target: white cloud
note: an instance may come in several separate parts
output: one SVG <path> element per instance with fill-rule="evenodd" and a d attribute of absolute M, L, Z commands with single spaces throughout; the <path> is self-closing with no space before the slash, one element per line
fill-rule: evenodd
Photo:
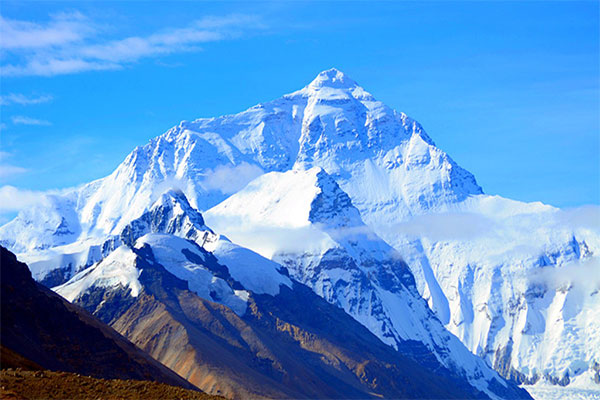
<path fill-rule="evenodd" d="M 584 227 L 590 229 L 600 229 L 600 206 L 594 205 L 579 206 L 581 207 L 562 209 L 556 213 L 556 224 L 561 225 L 565 225 L 571 227 Z"/>
<path fill-rule="evenodd" d="M 240 37 L 246 32 L 264 27 L 256 17 L 244 15 L 233 15 L 222 17 L 208 17 L 194 21 L 188 27 L 167 29 L 144 36 L 132 36 L 114 40 L 104 40 L 96 37 L 98 32 L 94 24 L 81 14 L 76 13 L 53 17 L 46 25 L 2 18 L 0 22 L 0 32 L 8 38 L 0 43 L 1 48 L 19 61 L 1 66 L 3 76 L 49 76 L 76 73 L 86 71 L 118 69 L 141 59 L 169 54 L 201 50 L 199 44 L 220 41 Z M 41 36 L 39 43 L 33 39 Z"/>
<path fill-rule="evenodd" d="M 310 225 L 295 227 L 286 227 L 263 224 L 252 223 L 238 216 L 213 214 L 209 211 L 202 214 L 205 221 L 214 231 L 222 234 L 235 243 L 250 249 L 271 260 L 276 255 L 295 253 L 320 253 L 322 249 L 334 246 L 333 241 L 323 232 L 314 226 Z"/>
<path fill-rule="evenodd" d="M 571 286 L 579 288 L 600 289 L 600 257 L 593 256 L 572 262 L 559 266 L 552 265 L 537 269 L 531 272 L 528 276 L 531 283 L 544 284 L 555 290 L 565 289 Z"/>
<path fill-rule="evenodd" d="M 260 167 L 244 162 L 236 166 L 223 165 L 211 170 L 207 170 L 207 176 L 202 183 L 207 190 L 218 190 L 225 194 L 231 194 L 236 192 L 243 188 L 251 181 L 265 172 Z"/>
<path fill-rule="evenodd" d="M 23 209 L 31 207 L 42 202 L 46 192 L 21 189 L 7 185 L 0 187 L 0 213 L 4 213 L 17 212 Z"/>
<path fill-rule="evenodd" d="M 6 106 L 11 104 L 26 105 L 31 105 L 45 103 L 50 101 L 54 98 L 49 95 L 45 95 L 34 97 L 28 97 L 22 94 L 11 93 L 6 95 L 0 95 L 0 105 Z"/>
<path fill-rule="evenodd" d="M 456 213 L 447 213 L 420 215 L 401 223 L 382 228 L 388 230 L 394 234 L 399 234 L 414 238 L 425 237 L 433 241 L 452 240 L 467 240 L 483 236 L 493 231 L 498 226 L 493 220 L 483 215 L 479 214 L 463 212 Z"/>
<path fill-rule="evenodd" d="M 118 64 L 98 62 L 92 62 L 76 58 L 64 59 L 57 59 L 53 58 L 47 59 L 40 58 L 31 60 L 25 65 L 5 65 L 1 66 L 1 70 L 4 76 L 51 76 L 68 74 L 89 71 L 112 70 L 122 68 Z"/>
<path fill-rule="evenodd" d="M 80 13 L 63 13 L 52 16 L 49 22 L 45 25 L 31 22 L 8 19 L 0 16 L 0 36 L 2 36 L 1 48 L 9 50 L 34 49 L 61 46 L 81 41 L 93 33 L 94 29 L 90 21 Z"/>
<path fill-rule="evenodd" d="M 6 179 L 11 178 L 17 175 L 27 172 L 28 170 L 25 168 L 9 164 L 7 161 L 12 157 L 11 153 L 4 151 L 0 151 L 0 179 Z"/>
<path fill-rule="evenodd" d="M 30 209 L 38 205 L 47 203 L 48 199 L 47 195 L 63 195 L 72 191 L 76 188 L 53 189 L 45 191 L 38 191 L 18 188 L 10 185 L 0 186 L 0 225 L 4 224 L 15 217 L 17 213 L 23 210 Z"/>
<path fill-rule="evenodd" d="M 534 226 L 540 232 L 557 232 L 566 230 L 591 229 L 600 230 L 600 206 L 588 205 L 575 208 L 565 209 L 550 209 L 543 212 L 534 212 L 498 217 L 498 213 L 454 212 L 420 215 L 398 224 L 380 227 L 384 231 L 392 235 L 404 235 L 411 238 L 420 238 L 424 237 L 432 241 L 446 241 L 450 240 L 469 241 L 484 238 L 493 238 L 498 239 L 500 234 L 504 241 L 510 239 L 503 235 L 509 235 L 515 240 L 519 237 L 524 239 Z"/>
<path fill-rule="evenodd" d="M 36 119 L 24 116 L 12 116 L 11 119 L 14 125 L 22 125 L 43 126 L 48 126 L 52 124 L 48 121 Z"/>
<path fill-rule="evenodd" d="M 0 164 L 0 179 L 5 179 L 27 172 L 27 169 L 22 167 L 12 165 L 4 164 Z"/>

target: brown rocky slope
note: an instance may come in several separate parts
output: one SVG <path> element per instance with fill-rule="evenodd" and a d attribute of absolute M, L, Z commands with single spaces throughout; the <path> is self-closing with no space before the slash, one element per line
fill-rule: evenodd
<path fill-rule="evenodd" d="M 118 333 L 79 307 L 68 302 L 58 295 L 33 280 L 30 272 L 26 265 L 17 261 L 15 255 L 0 246 L 1 287 L 0 292 L 1 321 L 0 334 L 2 348 L 2 358 L 0 362 L 3 367 L 39 367 L 50 370 L 72 372 L 100 378 L 150 380 L 191 389 L 197 389 L 188 382 L 142 351 Z"/>
<path fill-rule="evenodd" d="M 387 346 L 341 309 L 331 305 L 303 285 L 295 283 L 293 289 L 282 286 L 279 296 L 250 295 L 248 311 L 240 317 L 227 307 L 201 298 L 189 290 L 187 282 L 177 278 L 155 261 L 150 246 L 132 250 L 136 253 L 136 267 L 141 271 L 139 279 L 144 288 L 136 298 L 128 297 L 116 288 L 108 290 L 97 288 L 91 294 L 80 299 L 79 303 L 103 316 L 105 321 L 141 348 L 206 392 L 234 398 L 485 398 L 487 397 L 440 365 L 432 354 L 418 344 L 407 342 L 401 353 Z"/>
<path fill-rule="evenodd" d="M 20 400 L 24 399 L 33 400 L 41 399 L 46 400 L 85 400 L 89 399 L 122 400 L 162 400 L 167 399 L 190 400 L 219 400 L 219 398 L 194 390 L 185 389 L 156 382 L 146 381 L 113 379 L 109 380 L 99 379 L 72 373 L 47 371 L 3 370 L 0 373 L 0 399 L 7 400 Z"/>

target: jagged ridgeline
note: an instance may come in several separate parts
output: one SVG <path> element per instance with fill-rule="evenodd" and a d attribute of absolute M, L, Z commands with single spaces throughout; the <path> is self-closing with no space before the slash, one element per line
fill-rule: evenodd
<path fill-rule="evenodd" d="M 593 388 L 600 347 L 597 282 L 563 281 L 563 271 L 596 266 L 600 234 L 587 215 L 563 211 L 538 203 L 523 203 L 484 194 L 472 174 L 463 169 L 438 147 L 415 120 L 386 106 L 337 69 L 325 71 L 303 89 L 234 115 L 183 122 L 144 146 L 136 148 L 112 174 L 65 195 L 47 197 L 44 203 L 25 211 L 0 229 L 0 240 L 30 265 L 34 277 L 101 316 L 129 338 L 139 334 L 141 344 L 150 320 L 139 326 L 136 318 L 122 319 L 152 289 L 139 260 L 160 265 L 177 280 L 165 279 L 178 290 L 216 304 L 254 330 L 249 320 L 275 318 L 299 328 L 288 332 L 310 331 L 302 320 L 294 323 L 271 310 L 278 302 L 260 303 L 257 298 L 282 300 L 282 293 L 315 295 L 365 329 L 386 346 L 430 371 L 433 365 L 490 397 L 518 397 L 525 394 L 492 370 L 519 383 L 552 382 Z M 332 365 L 351 371 L 363 394 L 365 381 L 381 382 L 373 393 L 383 394 L 382 373 L 361 372 L 341 360 L 325 358 Z M 194 369 L 166 350 L 170 342 L 157 341 L 144 346 L 167 366 Z M 280 384 L 287 369 L 267 344 L 257 358 L 279 373 Z M 208 372 L 201 372 L 203 385 L 234 393 L 234 383 L 224 384 Z M 178 294 L 163 294 L 175 309 L 189 310 Z M 232 333 L 227 342 L 252 347 Z M 298 333 L 304 340 L 292 339 L 300 348 L 313 340 Z M 219 321 L 226 321 L 212 311 L 205 311 Z M 185 360 L 198 359 L 200 350 Z M 252 372 L 264 371 L 250 363 Z M 147 307 L 162 308 L 148 300 Z M 164 282 L 157 272 L 153 279 Z"/>

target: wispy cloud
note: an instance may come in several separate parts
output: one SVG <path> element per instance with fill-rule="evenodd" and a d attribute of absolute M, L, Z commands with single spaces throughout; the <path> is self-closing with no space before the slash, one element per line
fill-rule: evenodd
<path fill-rule="evenodd" d="M 17 175 L 19 175 L 28 171 L 27 169 L 22 167 L 10 164 L 8 161 L 12 156 L 12 154 L 8 152 L 4 151 L 0 151 L 0 179 L 4 180 L 5 179 L 11 178 Z"/>
<path fill-rule="evenodd" d="M 63 195 L 72 191 L 77 188 L 53 189 L 42 191 L 24 189 L 9 185 L 0 186 L 0 225 L 2 225 L 15 217 L 17 213 L 23 210 L 27 210 L 41 204 L 46 204 L 49 195 Z"/>
<path fill-rule="evenodd" d="M 48 126 L 52 124 L 48 121 L 37 119 L 32 118 L 24 116 L 12 116 L 11 119 L 14 125 L 22 125 L 43 126 Z"/>
<path fill-rule="evenodd" d="M 4 65 L 0 67 L 1 71 L 4 76 L 49 76 L 62 75 L 89 71 L 93 71 L 119 69 L 120 65 L 111 63 L 93 62 L 75 58 L 63 59 L 44 59 L 41 56 L 40 59 L 30 59 L 25 65 Z"/>
<path fill-rule="evenodd" d="M 39 203 L 41 198 L 45 195 L 45 192 L 21 189 L 7 185 L 0 187 L 0 213 L 14 212 L 26 208 L 30 207 L 35 204 Z"/>
<path fill-rule="evenodd" d="M 44 103 L 52 101 L 53 97 L 49 95 L 35 96 L 30 97 L 20 94 L 11 93 L 6 95 L 0 95 L 0 105 L 6 106 L 11 104 L 26 105 L 32 105 Z"/>
<path fill-rule="evenodd" d="M 23 174 L 21 173 L 27 172 L 27 169 L 22 167 L 12 165 L 4 164 L 5 165 L 0 165 L 0 179 L 5 179 L 13 177 L 16 175 Z"/>
<path fill-rule="evenodd" d="M 54 14 L 46 24 L 42 24 L 26 21 L 15 20 L 4 18 L 0 16 L 0 34 L 2 37 L 2 48 L 8 50 L 38 49 L 43 48 L 63 46 L 74 43 L 80 42 L 94 33 L 95 29 L 87 18 L 80 13 L 77 12 L 73 13 L 66 13 Z"/>
<path fill-rule="evenodd" d="M 571 286 L 575 286 L 581 288 L 588 288 L 594 290 L 600 289 L 600 258 L 595 256 L 591 256 L 586 258 L 573 261 L 559 266 L 553 265 L 547 266 L 528 272 L 527 279 L 532 283 L 549 285 L 553 290 L 565 289 Z"/>
<path fill-rule="evenodd" d="M 243 37 L 248 31 L 265 28 L 258 18 L 246 15 L 233 15 L 222 17 L 208 17 L 194 21 L 186 27 L 167 29 L 144 36 L 131 36 L 113 40 L 99 38 L 99 31 L 94 23 L 79 13 L 54 15 L 46 24 L 0 18 L 0 33 L 3 37 L 1 44 L 2 50 L 12 56 L 12 61 L 1 66 L 3 76 L 49 76 L 76 73 L 85 71 L 118 69 L 142 59 L 176 53 L 201 51 L 200 44 Z M 35 37 L 43 38 L 36 42 Z"/>
<path fill-rule="evenodd" d="M 206 178 L 202 183 L 205 188 L 209 190 L 218 190 L 225 194 L 231 194 L 236 192 L 243 188 L 251 181 L 265 172 L 259 167 L 242 161 L 242 163 L 236 166 L 232 166 L 224 165 L 216 167 L 214 170 L 208 170 Z"/>
<path fill-rule="evenodd" d="M 269 259 L 279 254 L 318 253 L 326 246 L 333 246 L 335 245 L 325 232 L 319 230 L 316 226 L 310 225 L 294 227 L 276 226 L 267 222 L 263 223 L 251 222 L 240 216 L 218 214 L 208 211 L 203 213 L 207 225 L 216 231 L 226 236 L 235 243 L 250 249 Z"/>

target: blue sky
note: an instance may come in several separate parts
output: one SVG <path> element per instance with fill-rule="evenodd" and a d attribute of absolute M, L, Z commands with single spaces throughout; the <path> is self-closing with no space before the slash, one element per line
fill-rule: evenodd
<path fill-rule="evenodd" d="M 585 2 L 290 2 L 252 3 L 218 2 L 1 2 L 1 78 L 0 187 L 0 194 L 0 213 L 12 214 L 40 191 L 72 187 L 109 174 L 135 146 L 142 145 L 180 121 L 238 112 L 305 86 L 322 70 L 335 67 L 345 72 L 378 99 L 420 121 L 434 141 L 464 167 L 474 173 L 485 192 L 525 201 L 538 201 L 562 207 L 600 203 L 600 175 L 599 2 Z"/>

